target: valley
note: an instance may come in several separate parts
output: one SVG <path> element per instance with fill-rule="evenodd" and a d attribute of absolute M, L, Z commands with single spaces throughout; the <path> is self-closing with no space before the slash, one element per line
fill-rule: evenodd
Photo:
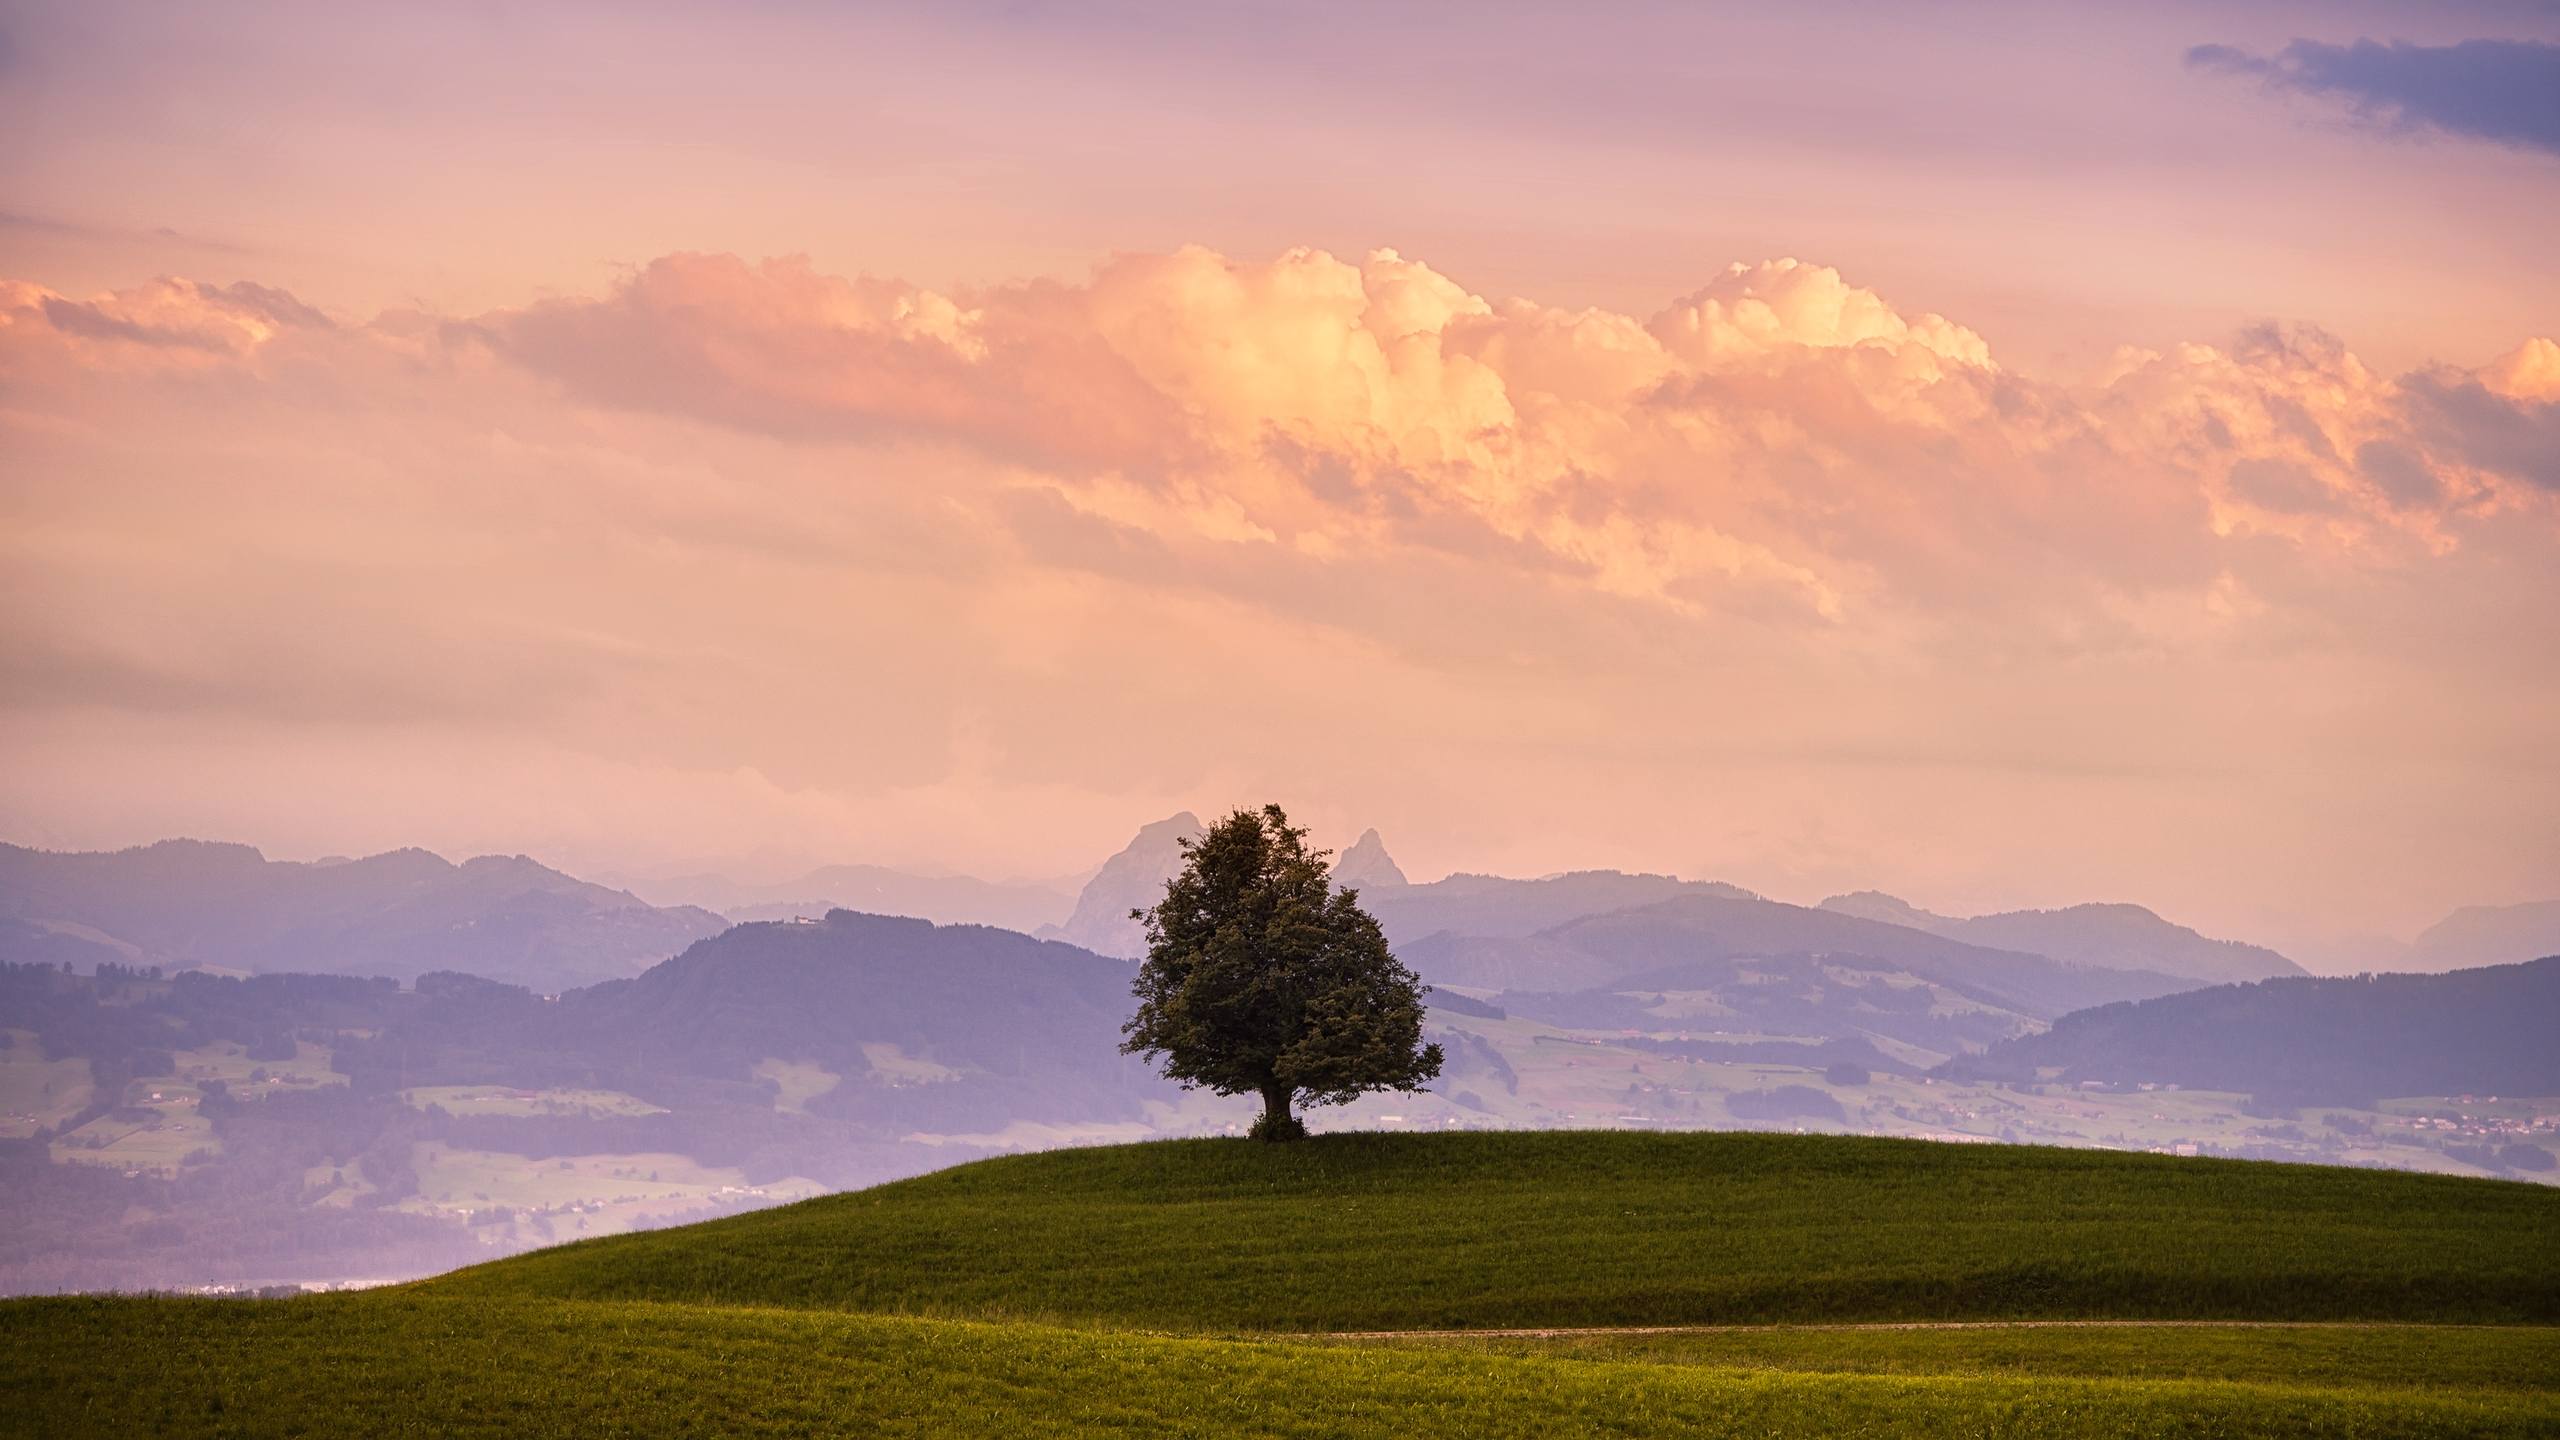
<path fill-rule="evenodd" d="M 1116 1051 L 1132 968 L 1127 960 L 987 926 L 832 911 L 736 925 L 626 976 L 556 992 L 473 973 L 248 975 L 99 959 L 103 924 L 169 947 L 188 935 L 309 936 L 324 915 L 348 943 L 421 953 L 461 942 L 398 939 L 426 902 L 513 914 L 540 894 L 614 895 L 531 863 L 452 867 L 430 856 L 281 868 L 243 848 L 154 846 L 113 858 L 0 854 L 0 895 L 22 918 L 0 936 L 26 956 L 0 971 L 0 1198 L 22 1222 L 0 1240 L 0 1290 L 317 1288 L 422 1275 L 487 1257 L 774 1206 L 1018 1151 L 1243 1134 L 1250 1103 L 1175 1087 Z M 1382 923 L 1431 990 L 1424 1025 L 1446 1060 L 1432 1085 L 1313 1113 L 1317 1130 L 1401 1134 L 1584 1130 L 1854 1135 L 2292 1161 L 2560 1182 L 2560 1077 L 2540 1061 L 2560 961 L 2407 978 L 2408 998 L 2292 975 L 2221 988 L 2168 973 L 2228 958 L 2265 971 L 2277 963 L 2119 906 L 2030 915 L 2040 941 L 2077 959 L 1985 947 L 1892 897 L 1850 896 L 1799 908 L 1726 885 L 1608 872 L 1410 882 L 1372 831 L 1356 848 Z M 2396 1054 L 2399 1068 L 2324 1072 L 2275 1058 L 2245 1087 L 2193 1073 L 2166 1038 L 2218 1024 L 2217 1054 L 2264 1054 L 2311 1033 L 2265 1009 L 2262 989 L 2346 1029 L 2303 1040 L 2337 1056 Z M 1092 882 L 1087 916 L 1160 876 L 1183 831 L 1179 818 L 1150 828 Z M 2426 1034 L 2354 1030 L 2418 1017 Z"/>

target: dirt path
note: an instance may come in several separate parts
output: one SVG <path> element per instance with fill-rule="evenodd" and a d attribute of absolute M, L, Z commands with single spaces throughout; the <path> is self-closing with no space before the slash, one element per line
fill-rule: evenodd
<path fill-rule="evenodd" d="M 2248 1329 L 2322 1329 L 2367 1330 L 2403 1328 L 2440 1328 L 2425 1322 L 2218 1320 L 2183 1319 L 2022 1319 L 1996 1320 L 1561 1327 L 1494 1329 L 1436 1329 L 1336 1332 L 1304 1332 L 1288 1337 L 1343 1340 L 1556 1339 L 1772 1332 L 1776 1331 L 1859 1332 L 1996 1329 L 2207 1328 Z M 2466 1329 L 2535 1328 L 2518 1326 L 2462 1326 Z"/>

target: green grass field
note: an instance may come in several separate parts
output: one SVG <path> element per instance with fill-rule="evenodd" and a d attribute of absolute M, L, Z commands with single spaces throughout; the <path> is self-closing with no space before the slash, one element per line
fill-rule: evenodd
<path fill-rule="evenodd" d="M 2046 1377 L 2152 1381 L 2230 1380 L 2262 1385 L 2390 1390 L 2548 1392 L 2560 1385 L 2560 1327 L 2338 1323 L 2219 1325 L 2084 1325 L 2077 1322 L 1982 1322 L 1944 1328 L 1849 1328 L 1757 1326 L 1712 1331 L 1641 1334 L 1566 1334 L 1545 1338 L 1441 1335 L 1379 1343 L 1569 1360 L 1612 1361 L 1801 1373 Z"/>
<path fill-rule="evenodd" d="M 1189 1141 L 1018 1156 L 728 1220 L 715 1229 L 643 1233 L 533 1254 L 429 1283 L 446 1293 L 799 1306 L 1189 1329 L 1322 1330 L 2042 1317 L 2560 1321 L 2560 1191 L 2401 1173 L 2048 1149 L 1815 1136 L 1551 1132 L 1507 1135 L 1335 1136 L 1297 1147 Z"/>
<path fill-rule="evenodd" d="M 24 1138 L 74 1116 L 91 1101 L 94 1089 L 89 1065 L 85 1059 L 46 1060 L 36 1035 L 26 1030 L 0 1030 L 0 1096 L 0 1138 Z"/>
<path fill-rule="evenodd" d="M 2560 1190 L 2397 1173 L 1844 1138 L 1603 1133 L 1332 1137 L 1288 1147 L 1190 1141 L 1022 1156 L 683 1229 L 585 1242 L 395 1289 L 276 1302 L 81 1299 L 0 1304 L 0 1431 L 26 1434 L 1192 1436 L 2465 1436 L 2560 1435 Z M 1345 1336 L 1342 1332 L 1771 1322 L 1971 1322 L 1963 1328 L 1823 1328 L 1794 1324 L 1656 1334 Z M 2254 1322 L 2259 1324 L 1980 1324 L 2024 1318 Z"/>
<path fill-rule="evenodd" d="M 49 1154 L 57 1161 L 173 1176 L 182 1170 L 190 1154 L 218 1151 L 221 1144 L 211 1121 L 200 1112 L 202 1090 L 191 1082 L 166 1079 L 135 1079 L 125 1084 L 121 1107 L 53 1140 Z"/>
<path fill-rule="evenodd" d="M 2072 1373 L 1852 1373 L 1775 1364 L 1654 1363 L 1248 1339 L 1204 1339 L 1010 1324 L 658 1304 L 474 1300 L 398 1292 L 274 1302 L 84 1300 L 21 1302 L 0 1309 L 0 1343 L 9 1347 L 0 1426 L 45 1435 L 783 1436 L 787 1435 L 1236 1437 L 1855 1436 L 2531 1436 L 2560 1424 L 2549 1390 L 2410 1386 L 2400 1369 L 2380 1379 L 2307 1384 L 2213 1378 L 2210 1364 L 2176 1379 L 2092 1378 Z"/>
<path fill-rule="evenodd" d="M 348 1077 L 332 1070 L 330 1048 L 307 1041 L 297 1041 L 294 1059 L 251 1059 L 243 1045 L 224 1042 L 175 1053 L 176 1075 L 193 1086 L 216 1078 L 224 1081 L 234 1097 L 249 1102 L 285 1090 L 345 1085 Z"/>

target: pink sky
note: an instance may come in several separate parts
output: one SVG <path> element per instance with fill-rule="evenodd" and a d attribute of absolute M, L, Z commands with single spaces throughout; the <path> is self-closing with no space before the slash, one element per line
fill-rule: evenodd
<path fill-rule="evenodd" d="M 393 847 L 523 851 L 586 870 L 871 860 L 1030 875 L 1070 872 L 1167 812 L 1283 799 L 1337 843 L 1373 823 L 1414 873 L 1614 865 L 1730 879 L 1792 900 L 1874 885 L 1944 910 L 2132 898 L 2215 932 L 2291 941 L 2560 893 L 2560 345 L 2560 154 L 2434 132 L 2181 62 L 2191 45 L 2560 37 L 2549 15 L 2499 7 L 1608 9 L 1307 9 L 1247 25 L 1232 10 L 944 9 L 923 20 L 834 7 L 168 7 L 0 7 L 0 165 L 1 839 L 88 848 L 193 833 L 299 855 Z"/>

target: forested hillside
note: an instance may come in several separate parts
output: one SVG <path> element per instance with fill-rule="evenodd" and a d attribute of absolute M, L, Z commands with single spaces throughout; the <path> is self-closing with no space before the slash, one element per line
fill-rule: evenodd
<path fill-rule="evenodd" d="M 2067 1082 L 2163 1084 L 2282 1097 L 2292 1103 L 2358 1105 L 2384 1097 L 2429 1095 L 2550 1096 L 2560 1090 L 2560 958 L 2440 974 L 2275 979 L 2096 1008 L 2062 1017 L 2048 1031 L 2003 1042 L 1984 1054 L 1951 1062 L 1946 1073 L 1956 1077 L 2026 1079 L 2050 1070 Z"/>

